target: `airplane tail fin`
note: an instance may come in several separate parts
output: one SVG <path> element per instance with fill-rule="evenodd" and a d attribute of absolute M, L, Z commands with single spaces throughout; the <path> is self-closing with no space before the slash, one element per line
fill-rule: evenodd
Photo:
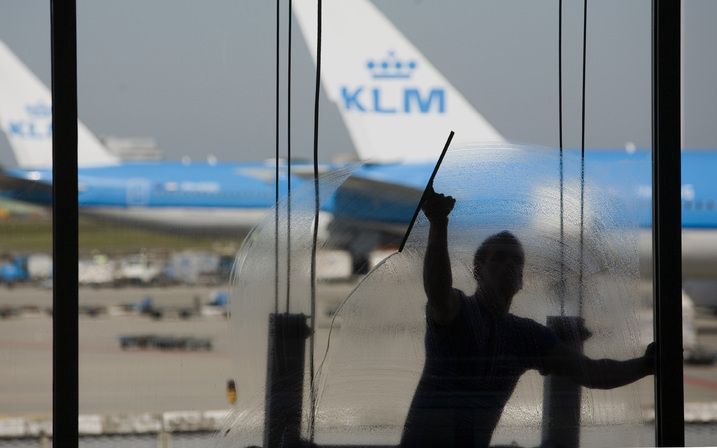
<path fill-rule="evenodd" d="M 52 129 L 51 94 L 49 90 L 22 62 L 4 43 L 0 40 L 0 127 L 5 133 L 14 153 L 18 166 L 22 168 L 46 168 L 52 166 Z M 120 160 L 110 153 L 101 143 L 82 123 L 78 121 L 78 165 L 83 166 L 96 166 L 117 164 Z"/>
<path fill-rule="evenodd" d="M 343 0 L 323 3 L 322 84 L 330 100 L 337 105 L 360 157 L 377 161 L 402 159 L 406 160 L 435 159 L 451 129 L 455 130 L 455 143 L 496 143 L 506 141 L 497 131 L 393 24 L 369 0 Z M 293 9 L 315 63 L 316 60 L 316 32 L 317 18 L 314 0 L 295 0 Z"/>

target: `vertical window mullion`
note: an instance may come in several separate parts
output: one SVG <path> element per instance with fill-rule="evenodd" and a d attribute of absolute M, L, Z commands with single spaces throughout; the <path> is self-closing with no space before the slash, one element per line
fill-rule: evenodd
<path fill-rule="evenodd" d="M 78 221 L 77 124 L 77 81 L 76 0 L 51 0 L 52 104 L 53 132 L 52 140 L 53 174 L 52 190 L 53 270 L 53 445 L 57 447 L 72 447 L 78 444 Z"/>
<path fill-rule="evenodd" d="M 681 0 L 652 0 L 652 78 L 653 196 L 653 279 L 655 340 L 656 344 L 655 399 L 656 446 L 684 446 L 684 400 L 682 362 L 681 259 L 681 167 L 680 41 Z"/>

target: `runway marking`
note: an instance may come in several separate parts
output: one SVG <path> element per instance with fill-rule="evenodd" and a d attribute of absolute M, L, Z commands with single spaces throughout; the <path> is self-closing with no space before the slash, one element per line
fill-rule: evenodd
<path fill-rule="evenodd" d="M 717 381 L 686 375 L 684 375 L 684 384 L 692 386 L 700 387 L 710 389 L 717 390 Z"/>
<path fill-rule="evenodd" d="M 32 350 L 39 351 L 47 351 L 48 353 L 51 351 L 52 347 L 51 341 L 36 341 L 4 340 L 0 340 L 0 349 L 4 352 L 9 352 L 32 351 Z"/>
<path fill-rule="evenodd" d="M 132 354 L 173 357 L 184 356 L 188 356 L 206 358 L 230 358 L 229 354 L 223 350 L 200 351 L 184 350 L 164 350 L 154 349 L 150 350 L 128 349 L 124 350 L 118 347 L 105 348 L 100 346 L 87 346 L 81 345 L 78 352 L 82 355 L 106 355 L 121 356 L 125 354 Z M 12 340 L 14 341 L 0 340 L 0 352 L 4 354 L 18 354 L 30 352 L 46 352 L 50 357 L 51 353 L 51 342 L 37 342 Z"/>

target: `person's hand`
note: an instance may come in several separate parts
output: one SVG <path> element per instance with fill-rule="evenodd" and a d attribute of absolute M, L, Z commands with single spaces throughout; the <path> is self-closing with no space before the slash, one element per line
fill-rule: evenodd
<path fill-rule="evenodd" d="M 427 196 L 422 205 L 422 209 L 427 218 L 432 222 L 444 220 L 448 217 L 454 206 L 456 201 L 453 197 L 437 193 L 430 186 Z"/>
<path fill-rule="evenodd" d="M 647 346 L 643 358 L 645 363 L 645 367 L 648 375 L 650 374 L 654 374 L 655 370 L 655 343 L 653 342 Z"/>

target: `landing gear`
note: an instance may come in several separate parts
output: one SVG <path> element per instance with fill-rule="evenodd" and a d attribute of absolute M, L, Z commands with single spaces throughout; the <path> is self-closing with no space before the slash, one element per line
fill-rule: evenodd
<path fill-rule="evenodd" d="M 369 254 L 357 253 L 351 252 L 352 268 L 352 275 L 356 276 L 359 275 L 364 275 L 368 273 L 370 269 L 370 258 Z"/>

